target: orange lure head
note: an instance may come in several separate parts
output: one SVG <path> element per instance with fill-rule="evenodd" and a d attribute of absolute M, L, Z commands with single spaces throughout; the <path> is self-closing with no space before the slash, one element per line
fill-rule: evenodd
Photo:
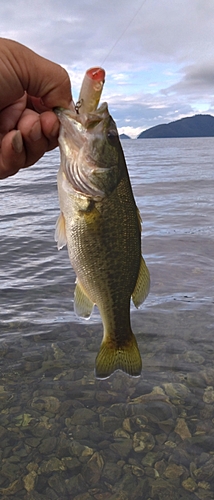
<path fill-rule="evenodd" d="M 76 111 L 80 114 L 86 113 L 90 113 L 96 111 L 99 103 L 105 80 L 105 70 L 99 67 L 94 67 L 96 68 L 91 68 L 86 71 L 85 76 L 83 80 L 79 96 L 76 106 Z"/>

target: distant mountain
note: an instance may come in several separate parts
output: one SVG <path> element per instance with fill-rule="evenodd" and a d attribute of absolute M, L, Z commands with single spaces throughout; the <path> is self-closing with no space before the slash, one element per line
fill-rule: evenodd
<path fill-rule="evenodd" d="M 185 118 L 166 124 L 158 125 L 144 131 L 137 137 L 138 139 L 151 138 L 158 138 L 199 137 L 214 137 L 214 117 L 210 115 L 196 115 L 194 116 Z"/>
<path fill-rule="evenodd" d="M 120 134 L 119 138 L 120 136 L 120 139 L 131 139 L 128 135 L 124 134 Z"/>

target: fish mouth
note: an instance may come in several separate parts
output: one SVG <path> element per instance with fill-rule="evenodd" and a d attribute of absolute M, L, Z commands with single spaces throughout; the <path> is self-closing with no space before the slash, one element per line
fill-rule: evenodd
<path fill-rule="evenodd" d="M 90 113 L 83 115 L 79 115 L 76 111 L 73 104 L 69 109 L 59 108 L 54 108 L 54 111 L 58 118 L 61 124 L 59 138 L 59 143 L 62 149 L 66 149 L 65 153 L 69 154 L 69 146 L 71 151 L 72 150 L 78 151 L 87 143 L 88 139 L 87 133 L 93 130 L 96 125 L 103 121 L 103 116 L 97 113 Z M 67 148 L 65 148 L 65 143 L 67 143 Z"/>
<path fill-rule="evenodd" d="M 61 125 L 59 137 L 59 144 L 61 151 L 61 166 L 64 174 L 67 180 L 74 190 L 81 195 L 92 198 L 97 201 L 103 199 L 106 195 L 106 189 L 102 189 L 104 186 L 102 177 L 108 175 L 113 176 L 116 165 L 106 168 L 104 161 L 97 157 L 94 160 L 93 155 L 94 150 L 89 145 L 92 138 L 95 127 L 97 136 L 103 135 L 104 125 L 104 121 L 109 115 L 107 104 L 103 103 L 98 110 L 92 113 L 82 114 L 78 114 L 72 105 L 71 109 L 55 108 L 54 110 L 59 120 Z"/>
<path fill-rule="evenodd" d="M 107 103 L 104 103 L 95 111 L 83 114 L 79 114 L 77 105 L 76 107 L 73 101 L 67 109 L 60 107 L 55 107 L 53 110 L 57 116 L 60 122 L 63 127 L 67 128 L 69 123 L 75 122 L 77 126 L 82 127 L 87 130 L 94 126 L 103 120 L 107 116 L 109 115 Z"/>

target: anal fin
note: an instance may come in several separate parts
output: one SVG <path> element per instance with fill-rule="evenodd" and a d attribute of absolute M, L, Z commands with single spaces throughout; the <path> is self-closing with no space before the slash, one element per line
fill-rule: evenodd
<path fill-rule="evenodd" d="M 135 288 L 132 295 L 132 299 L 135 306 L 137 308 L 141 305 L 146 298 L 149 292 L 150 286 L 150 274 L 144 259 L 145 258 L 141 257 L 141 260 L 139 272 Z"/>
<path fill-rule="evenodd" d="M 94 304 L 89 298 L 86 294 L 78 280 L 77 279 L 74 294 L 74 310 L 77 315 L 86 319 L 90 317 L 92 313 L 94 305 Z"/>

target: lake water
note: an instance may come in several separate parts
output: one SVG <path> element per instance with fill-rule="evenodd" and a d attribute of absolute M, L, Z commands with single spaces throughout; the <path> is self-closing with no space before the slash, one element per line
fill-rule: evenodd
<path fill-rule="evenodd" d="M 192 139 L 151 139 L 122 141 L 136 200 L 143 219 L 143 253 L 151 274 L 151 292 L 140 310 L 131 307 L 132 324 L 142 356 L 143 368 L 141 378 L 133 379 L 118 371 L 106 381 L 94 380 L 94 362 L 102 337 L 102 324 L 97 310 L 89 321 L 78 320 L 73 311 L 73 297 L 75 278 L 65 248 L 58 253 L 54 239 L 55 224 L 59 211 L 56 185 L 59 151 L 48 153 L 37 165 L 0 183 L 0 242 L 1 279 L 0 284 L 1 309 L 0 314 L 0 365 L 1 369 L 0 392 L 0 499 L 53 500 L 209 500 L 214 499 L 214 287 L 214 138 Z"/>

